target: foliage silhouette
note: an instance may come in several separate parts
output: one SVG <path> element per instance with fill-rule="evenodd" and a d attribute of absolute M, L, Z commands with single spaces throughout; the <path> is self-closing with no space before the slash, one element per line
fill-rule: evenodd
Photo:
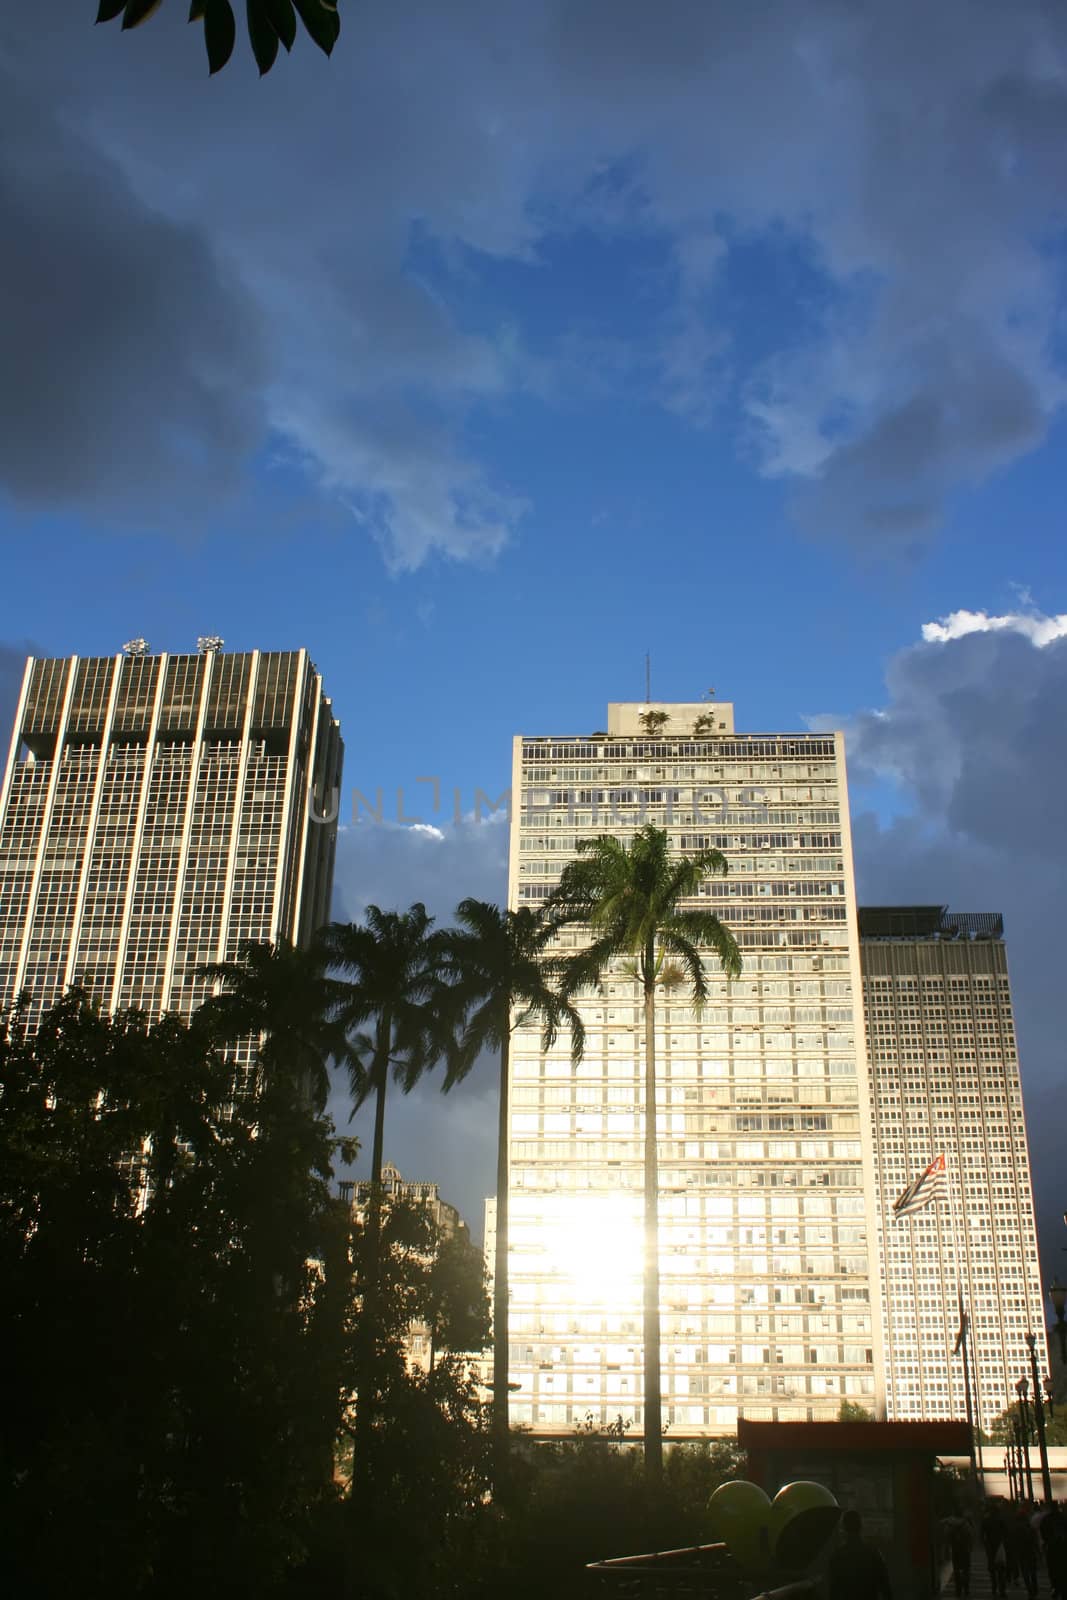
<path fill-rule="evenodd" d="M 584 1028 L 578 1010 L 558 991 L 559 962 L 548 954 L 554 931 L 552 924 L 527 907 L 515 911 L 467 898 L 455 910 L 456 927 L 444 934 L 445 962 L 454 984 L 453 1001 L 463 1022 L 449 1056 L 446 1088 L 465 1078 L 482 1052 L 497 1051 L 499 1060 L 493 1315 L 493 1407 L 497 1487 L 501 1487 L 506 1467 L 509 1421 L 508 1392 L 508 1230 L 509 1073 L 511 1033 L 518 1022 L 540 1021 L 544 1048 L 550 1048 L 562 1026 L 569 1026 L 573 1059 L 579 1059 L 584 1045 Z"/>
<path fill-rule="evenodd" d="M 305 1559 L 308 1521 L 333 1496 L 332 1455 L 343 1377 L 342 1349 L 320 1266 L 337 1213 L 328 1191 L 334 1131 L 284 1078 L 262 1078 L 253 1094 L 234 1100 L 231 1068 L 207 1047 L 204 1035 L 170 1017 L 154 1024 L 133 1012 L 108 1018 L 75 992 L 46 1016 L 36 1037 L 27 1036 L 16 1013 L 0 1032 L 0 1285 L 8 1336 L 1 1386 L 5 1444 L 0 1463 L 0 1570 L 8 1592 L 179 1595 L 196 1586 L 209 1592 L 278 1586 Z"/>
<path fill-rule="evenodd" d="M 299 949 L 281 940 L 275 944 L 247 940 L 239 945 L 235 960 L 198 966 L 194 975 L 220 985 L 222 991 L 206 1000 L 196 1013 L 196 1025 L 220 1045 L 256 1040 L 258 1069 L 270 1080 L 282 1078 L 301 1088 L 319 1111 L 325 1107 L 329 1088 L 328 1061 L 346 1062 L 349 1054 L 346 1032 L 336 1017 L 347 992 L 341 984 L 327 976 L 327 955 L 321 948 Z"/>
<path fill-rule="evenodd" d="M 326 55 L 330 55 L 341 30 L 337 0 L 245 0 L 246 22 L 249 41 L 261 76 L 269 72 L 276 59 L 279 45 L 290 51 L 296 38 L 298 15 L 308 36 Z M 236 23 L 231 0 L 190 0 L 189 22 L 203 21 L 210 75 L 218 72 L 230 59 L 236 40 Z M 121 15 L 123 31 L 134 28 L 146 21 L 160 8 L 163 0 L 100 0 L 96 19 L 97 23 L 113 21 Z"/>

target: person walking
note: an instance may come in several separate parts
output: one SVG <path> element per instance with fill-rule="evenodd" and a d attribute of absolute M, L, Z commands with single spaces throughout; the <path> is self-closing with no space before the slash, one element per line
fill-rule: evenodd
<path fill-rule="evenodd" d="M 971 1558 L 973 1539 L 970 1523 L 963 1517 L 954 1517 L 950 1525 L 949 1532 L 949 1547 L 951 1559 L 954 1590 L 957 1600 L 968 1600 L 970 1592 L 971 1568 Z"/>
<path fill-rule="evenodd" d="M 1002 1553 L 1004 1534 L 1003 1521 L 1000 1509 L 992 1500 L 986 1504 L 980 1523 L 980 1534 L 994 1595 L 998 1593 L 995 1575 L 998 1554 Z"/>
<path fill-rule="evenodd" d="M 1056 1503 L 1044 1519 L 1041 1529 L 1050 1588 L 1056 1600 L 1067 1600 L 1067 1521 L 1062 1506 Z"/>
<path fill-rule="evenodd" d="M 1016 1567 L 1022 1579 L 1029 1600 L 1033 1600 L 1038 1591 L 1038 1539 L 1030 1519 L 1030 1508 L 1020 1507 L 1011 1525 L 1009 1537 L 1012 1544 Z"/>
<path fill-rule="evenodd" d="M 892 1592 L 886 1563 L 881 1555 L 862 1535 L 862 1519 L 856 1509 L 845 1510 L 841 1523 L 843 1540 L 831 1557 L 827 1569 L 828 1600 L 892 1600 Z"/>

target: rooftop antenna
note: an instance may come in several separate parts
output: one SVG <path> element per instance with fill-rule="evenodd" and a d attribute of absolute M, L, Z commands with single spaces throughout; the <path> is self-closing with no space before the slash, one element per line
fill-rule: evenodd
<path fill-rule="evenodd" d="M 715 687 L 709 687 L 706 691 L 705 698 L 709 700 L 714 700 L 716 692 Z"/>
<path fill-rule="evenodd" d="M 650 653 L 646 652 L 645 668 L 646 688 L 646 704 L 650 702 Z"/>

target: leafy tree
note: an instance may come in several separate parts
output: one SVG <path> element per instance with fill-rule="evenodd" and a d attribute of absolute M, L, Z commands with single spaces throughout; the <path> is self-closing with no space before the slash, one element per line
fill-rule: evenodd
<path fill-rule="evenodd" d="M 695 721 L 693 732 L 696 738 L 710 737 L 716 730 L 716 719 L 712 713 L 702 713 Z"/>
<path fill-rule="evenodd" d="M 507 1451 L 509 1419 L 508 1392 L 508 1179 L 510 1046 L 513 1027 L 536 1019 L 542 1025 L 542 1045 L 548 1049 L 565 1023 L 570 1029 L 573 1059 L 579 1060 L 584 1044 L 584 1029 L 578 1012 L 558 991 L 558 963 L 547 954 L 553 935 L 552 925 L 527 906 L 513 912 L 476 899 L 466 899 L 455 909 L 456 928 L 445 933 L 445 959 L 454 983 L 452 1003 L 465 1022 L 450 1053 L 446 1088 L 465 1077 L 481 1053 L 494 1050 L 499 1056 L 498 1118 L 493 1313 L 493 1413 L 499 1478 Z"/>
<path fill-rule="evenodd" d="M 264 1075 L 234 1104 L 231 1068 L 210 1049 L 205 1034 L 170 1017 L 155 1024 L 135 1012 L 107 1018 L 76 992 L 46 1015 L 36 1036 L 27 1036 L 16 1013 L 0 1031 L 0 1291 L 5 1309 L 6 1357 L 0 1376 L 5 1441 L 0 1458 L 0 1584 L 10 1593 L 155 1596 L 277 1587 L 305 1561 L 313 1518 L 333 1499 L 331 1471 L 344 1371 L 335 1286 L 316 1263 L 336 1258 L 337 1207 L 329 1198 L 332 1126 L 313 1112 L 289 1078 Z"/>
<path fill-rule="evenodd" d="M 703 1005 L 708 993 L 701 949 L 711 950 L 728 976 L 739 975 L 741 959 L 736 940 L 713 913 L 685 904 L 696 897 L 707 875 L 727 873 L 727 862 L 718 850 L 705 850 L 690 856 L 672 856 L 666 831 L 648 824 L 638 830 L 629 846 L 608 835 L 579 842 L 579 856 L 565 867 L 559 885 L 546 903 L 546 915 L 560 925 L 577 922 L 589 928 L 590 943 L 566 962 L 566 993 L 599 983 L 606 968 L 620 958 L 628 958 L 643 995 L 645 1071 L 644 1200 L 644 1441 L 648 1471 L 656 1479 L 662 1467 L 656 1058 L 655 1053 L 655 1000 L 657 988 L 673 989 L 687 984 L 696 1006 Z"/>
<path fill-rule="evenodd" d="M 480 1513 L 488 1485 L 488 1414 L 462 1361 L 446 1353 L 425 1374 L 408 1360 L 408 1338 L 413 1323 L 433 1320 L 437 1351 L 486 1338 L 488 1318 L 480 1259 L 476 1283 L 471 1269 L 476 1250 L 464 1239 L 465 1253 L 446 1251 L 443 1269 L 438 1251 L 454 1241 L 440 1241 L 428 1207 L 403 1199 L 383 1203 L 377 1247 L 373 1250 L 366 1217 L 357 1217 L 351 1240 L 355 1282 L 365 1285 L 371 1265 L 377 1273 L 374 1317 L 369 1322 L 357 1297 L 349 1310 L 351 1378 L 345 1429 L 349 1444 L 341 1467 L 351 1478 L 346 1551 L 347 1591 L 380 1600 L 420 1593 L 450 1593 L 457 1579 L 449 1564 L 459 1563 L 458 1546 L 470 1521 Z M 373 1405 L 368 1407 L 364 1387 L 368 1366 L 366 1340 L 373 1336 Z"/>
<path fill-rule="evenodd" d="M 651 1482 L 640 1452 L 625 1441 L 625 1427 L 603 1427 L 591 1420 L 579 1425 L 572 1440 L 556 1443 L 516 1442 L 514 1467 L 521 1476 L 521 1491 L 510 1498 L 504 1517 L 495 1522 L 485 1519 L 476 1580 L 462 1590 L 464 1595 L 484 1597 L 506 1594 L 517 1600 L 532 1600 L 547 1594 L 567 1600 L 590 1593 L 586 1564 L 600 1559 L 686 1547 L 711 1539 L 706 1504 L 718 1485 L 740 1475 L 742 1457 L 733 1441 L 714 1441 L 699 1445 L 675 1445 L 666 1453 L 662 1480 Z M 707 1591 L 724 1600 L 744 1600 L 751 1592 L 751 1580 L 726 1564 L 708 1576 Z"/>
<path fill-rule="evenodd" d="M 261 75 L 271 70 L 280 45 L 290 52 L 296 36 L 298 15 L 309 37 L 326 55 L 330 55 L 341 30 L 337 0 L 246 0 L 246 18 L 249 41 Z M 231 0 L 190 0 L 189 22 L 203 21 L 210 74 L 219 71 L 230 59 L 236 39 L 236 25 Z M 146 21 L 160 8 L 163 0 L 100 0 L 96 19 L 97 23 L 113 21 L 121 15 L 123 30 L 134 28 Z"/>
<path fill-rule="evenodd" d="M 1001 1445 L 1015 1442 L 1020 1412 L 1018 1405 L 1014 1404 L 1002 1411 L 989 1423 L 987 1431 L 983 1435 L 983 1442 Z M 1051 1446 L 1067 1445 L 1067 1413 L 1061 1405 L 1054 1403 L 1051 1414 L 1046 1400 L 1044 1412 L 1046 1443 Z M 1027 1408 L 1030 1442 L 1037 1444 L 1037 1431 L 1031 1396 Z"/>
<path fill-rule="evenodd" d="M 669 714 L 661 711 L 650 710 L 640 714 L 639 720 L 644 731 L 649 737 L 655 737 L 669 721 Z"/>
<path fill-rule="evenodd" d="M 874 1421 L 872 1412 L 861 1404 L 843 1397 L 840 1403 L 838 1415 L 838 1420 L 843 1422 L 862 1421 Z"/>
<path fill-rule="evenodd" d="M 239 945 L 236 960 L 206 964 L 196 969 L 195 976 L 221 985 L 221 992 L 205 1001 L 196 1014 L 197 1026 L 218 1043 L 234 1044 L 256 1039 L 256 1060 L 267 1081 L 287 1080 L 307 1094 L 320 1111 L 325 1106 L 329 1088 L 328 1063 L 331 1058 L 344 1062 L 348 1055 L 347 1037 L 338 1013 L 347 991 L 327 974 L 328 955 L 322 948 L 302 949 L 289 944 L 246 941 Z"/>
<path fill-rule="evenodd" d="M 430 1335 L 430 1369 L 433 1373 L 438 1353 L 459 1354 L 481 1351 L 489 1338 L 490 1322 L 483 1252 L 472 1242 L 465 1227 L 443 1237 L 438 1234 L 426 1272 L 423 1314 Z"/>

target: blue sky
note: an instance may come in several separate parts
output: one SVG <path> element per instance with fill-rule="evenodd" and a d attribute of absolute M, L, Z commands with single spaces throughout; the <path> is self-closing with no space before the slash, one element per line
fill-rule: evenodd
<path fill-rule="evenodd" d="M 214 81 L 175 0 L 136 33 L 88 26 L 90 5 L 64 0 L 42 17 L 0 24 L 0 195 L 7 239 L 0 263 L 0 524 L 6 677 L 27 640 L 42 652 L 110 653 L 135 634 L 175 651 L 216 630 L 232 648 L 309 646 L 345 727 L 346 787 L 407 789 L 429 772 L 472 804 L 475 784 L 497 795 L 508 781 L 511 734 L 602 727 L 607 700 L 642 696 L 646 648 L 657 698 L 731 697 L 742 729 L 793 728 L 823 716 L 850 731 L 861 892 L 1006 910 L 1048 1260 L 1060 1245 L 1055 1123 L 1060 1081 L 1059 913 L 1066 887 L 1061 836 L 1067 629 L 1035 630 L 1033 619 L 1065 613 L 1062 133 L 1067 130 L 1067 23 L 1043 0 L 765 4 L 459 0 L 446 10 L 413 0 L 376 12 L 347 6 L 339 45 L 328 63 L 303 42 L 260 83 L 244 47 Z M 343 838 L 338 903 L 427 901 L 442 914 L 464 892 L 502 893 L 500 829 L 454 829 L 438 838 L 400 827 Z M 475 1211 L 491 1173 L 491 1094 L 481 1081 L 445 1109 L 425 1094 L 397 1115 L 394 1156 Z M 923 626 L 963 612 L 975 616 L 924 642 Z"/>

